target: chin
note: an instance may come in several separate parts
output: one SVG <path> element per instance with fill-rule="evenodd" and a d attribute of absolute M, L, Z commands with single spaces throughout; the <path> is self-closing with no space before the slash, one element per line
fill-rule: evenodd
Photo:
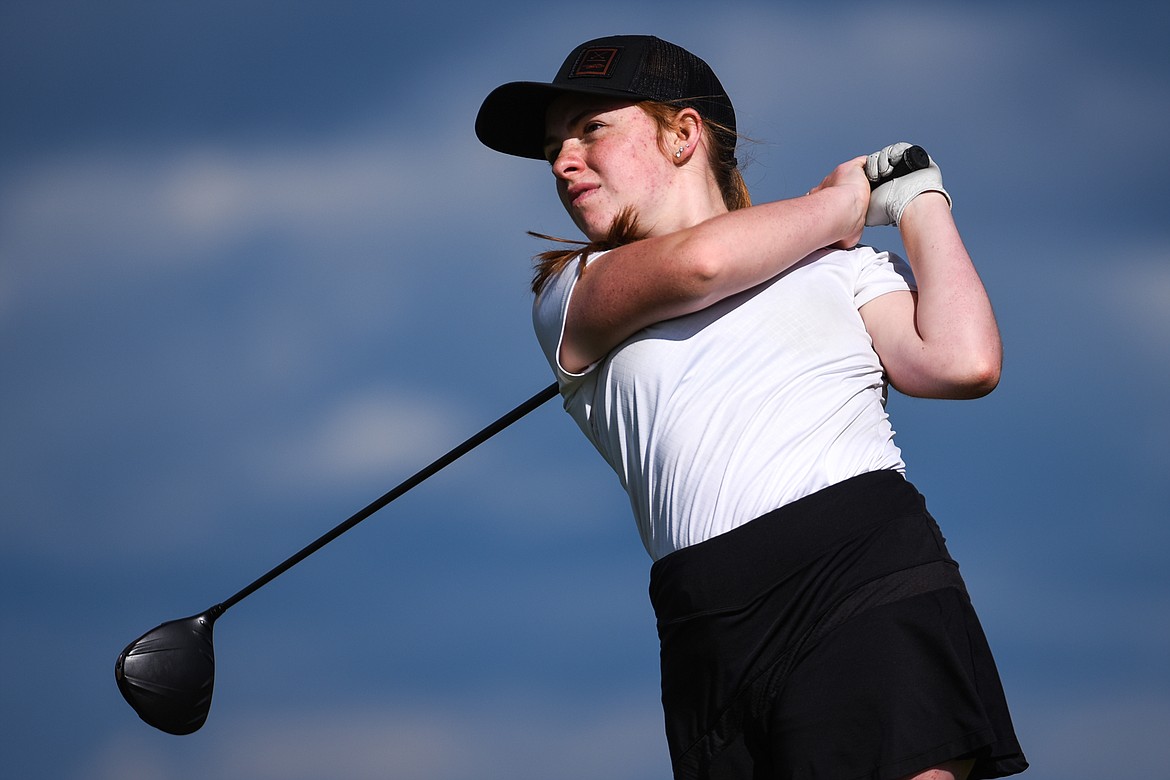
<path fill-rule="evenodd" d="M 585 237 L 591 242 L 605 241 L 611 234 L 617 216 L 612 214 L 606 215 L 593 214 L 589 215 L 578 213 L 573 218 L 574 223 Z"/>
<path fill-rule="evenodd" d="M 588 241 L 593 242 L 604 240 L 608 236 L 611 223 L 601 226 L 594 225 L 581 221 L 575 221 L 575 224 Z"/>

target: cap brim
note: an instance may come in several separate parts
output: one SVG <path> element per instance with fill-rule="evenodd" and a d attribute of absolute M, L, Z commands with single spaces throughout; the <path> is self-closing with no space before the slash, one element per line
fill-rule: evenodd
<path fill-rule="evenodd" d="M 489 94 L 481 106 L 475 122 L 476 135 L 483 144 L 492 149 L 506 154 L 533 159 L 543 159 L 546 133 L 545 120 L 547 109 L 556 98 L 567 93 L 610 97 L 620 100 L 638 101 L 643 98 L 624 91 L 598 87 L 561 85 L 535 82 L 513 82 L 498 87 Z"/>

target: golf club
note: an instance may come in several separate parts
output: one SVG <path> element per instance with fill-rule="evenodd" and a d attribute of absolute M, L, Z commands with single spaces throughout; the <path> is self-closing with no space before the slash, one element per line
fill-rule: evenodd
<path fill-rule="evenodd" d="M 129 644 L 118 657 L 115 667 L 115 678 L 122 695 L 143 721 L 159 730 L 176 735 L 190 734 L 202 727 L 209 713 L 214 683 L 214 655 L 212 632 L 215 621 L 229 608 L 437 472 L 558 394 L 557 384 L 553 383 L 403 482 L 232 596 L 199 614 L 161 624 Z M 888 180 L 928 166 L 930 158 L 922 147 L 913 146 L 904 151 L 902 159 L 887 176 L 871 184 L 874 188 Z"/>
<path fill-rule="evenodd" d="M 115 678 L 122 695 L 144 722 L 166 733 L 180 735 L 194 733 L 204 724 L 210 709 L 214 678 L 214 655 L 212 631 L 215 622 L 226 610 L 465 454 L 523 417 L 558 394 L 557 384 L 553 383 L 439 458 L 230 597 L 199 614 L 161 624 L 129 644 L 118 657 L 115 667 Z"/>

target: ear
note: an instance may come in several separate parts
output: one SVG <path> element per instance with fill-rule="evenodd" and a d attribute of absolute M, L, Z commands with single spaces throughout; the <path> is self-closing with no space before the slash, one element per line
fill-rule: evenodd
<path fill-rule="evenodd" d="M 675 128 L 672 134 L 674 141 L 673 145 L 675 161 L 680 164 L 687 161 L 698 148 L 703 132 L 703 122 L 698 112 L 694 109 L 689 107 L 681 110 L 675 118 Z"/>

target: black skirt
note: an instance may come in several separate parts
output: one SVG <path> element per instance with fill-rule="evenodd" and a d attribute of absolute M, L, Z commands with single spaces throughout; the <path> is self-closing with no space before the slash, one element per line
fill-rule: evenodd
<path fill-rule="evenodd" d="M 1001 777 L 1023 771 L 1028 766 L 1016 739 L 995 664 L 961 578 L 921 494 L 897 472 L 865 474 L 814 494 L 729 532 L 664 557 L 652 566 L 650 589 L 661 642 L 662 696 L 675 779 L 768 780 L 894 780 L 960 757 L 976 760 L 970 779 Z"/>

